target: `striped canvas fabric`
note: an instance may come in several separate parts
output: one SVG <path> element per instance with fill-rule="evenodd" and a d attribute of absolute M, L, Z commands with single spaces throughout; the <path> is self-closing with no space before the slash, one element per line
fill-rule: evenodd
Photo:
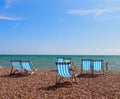
<path fill-rule="evenodd" d="M 89 70 L 87 71 L 91 70 L 91 60 L 89 59 L 82 59 L 82 65 L 81 69 L 84 70 Z"/>
<path fill-rule="evenodd" d="M 19 60 L 11 60 L 11 63 L 14 68 L 19 71 L 23 69 L 23 67 L 21 65 L 21 61 Z"/>
<path fill-rule="evenodd" d="M 58 63 L 60 62 L 56 63 L 57 68 L 58 72 L 58 74 L 62 77 L 68 78 L 73 76 L 74 75 L 70 73 L 70 68 L 69 64 L 71 63 L 67 63 L 63 62 L 65 63 Z"/>
<path fill-rule="evenodd" d="M 33 69 L 30 63 L 30 61 L 23 61 L 21 62 L 23 69 L 30 71 L 34 70 Z"/>
<path fill-rule="evenodd" d="M 93 60 L 93 70 L 97 71 L 101 71 L 103 68 L 103 60 Z"/>

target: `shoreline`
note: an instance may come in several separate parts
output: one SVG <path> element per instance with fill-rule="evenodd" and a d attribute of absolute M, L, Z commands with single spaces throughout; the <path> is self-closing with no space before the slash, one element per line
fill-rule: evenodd
<path fill-rule="evenodd" d="M 102 98 L 109 99 L 120 98 L 120 72 L 116 72 L 110 71 L 107 72 L 103 75 L 98 75 L 94 77 L 92 77 L 88 75 L 79 75 L 76 79 L 77 83 L 72 83 L 72 80 L 70 79 L 65 79 L 62 81 L 60 87 L 59 85 L 55 85 L 57 72 L 53 70 L 49 69 L 38 69 L 37 67 L 37 73 L 33 75 L 22 76 L 18 76 L 14 75 L 15 76 L 9 76 L 9 71 L 10 73 L 11 68 L 0 68 L 0 98 L 3 99 L 7 99 L 5 98 L 12 99 L 31 99 L 29 98 L 36 99 L 79 99 L 79 98 L 83 99 L 98 98 Z M 65 82 L 69 82 L 73 84 L 71 84 L 65 85 L 64 81 Z M 75 70 L 75 74 L 79 74 L 81 72 L 77 70 L 76 72 Z"/>

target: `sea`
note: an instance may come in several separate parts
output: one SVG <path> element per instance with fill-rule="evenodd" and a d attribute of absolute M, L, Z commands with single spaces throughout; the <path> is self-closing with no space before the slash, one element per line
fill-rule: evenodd
<path fill-rule="evenodd" d="M 100 59 L 104 60 L 104 64 L 105 66 L 106 62 L 108 62 L 108 66 L 109 70 L 116 71 L 120 71 L 120 55 L 0 55 L 0 67 L 7 67 L 11 68 L 12 67 L 11 62 L 11 60 L 31 60 L 34 66 L 34 67 L 39 68 L 54 69 L 56 69 L 56 65 L 55 62 L 57 62 L 57 58 L 59 57 L 70 58 L 71 60 L 74 64 L 78 70 L 80 70 L 81 60 L 82 59 L 98 59 L 102 60 Z"/>

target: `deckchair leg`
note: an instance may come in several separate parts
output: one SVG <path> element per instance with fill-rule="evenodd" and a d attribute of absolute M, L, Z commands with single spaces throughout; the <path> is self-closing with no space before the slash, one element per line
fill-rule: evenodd
<path fill-rule="evenodd" d="M 104 66 L 102 67 L 103 69 L 103 76 L 104 74 Z"/>
<path fill-rule="evenodd" d="M 103 71 L 103 76 L 104 74 L 104 69 Z"/>
<path fill-rule="evenodd" d="M 56 76 L 56 83 L 60 82 L 60 78 L 59 81 L 57 75 Z"/>
<path fill-rule="evenodd" d="M 77 83 L 76 77 L 78 76 L 76 75 L 74 75 L 73 79 L 72 77 L 72 82 L 75 83 Z"/>
<path fill-rule="evenodd" d="M 72 79 L 72 82 L 76 82 L 76 78 L 74 76 Z"/>
<path fill-rule="evenodd" d="M 56 84 L 57 82 L 57 74 L 56 76 Z"/>
<path fill-rule="evenodd" d="M 64 78 L 60 77 L 60 78 L 61 79 L 57 80 L 58 78 L 56 75 L 56 83 L 58 83 Z"/>
<path fill-rule="evenodd" d="M 13 70 L 13 65 L 10 72 L 10 76 L 11 75 Z"/>
<path fill-rule="evenodd" d="M 17 71 L 19 70 L 15 70 L 13 73 L 13 66 L 10 73 L 10 75 L 16 74 L 14 73 Z"/>
<path fill-rule="evenodd" d="M 19 71 L 17 70 L 16 70 L 11 74 L 15 74 L 15 72 Z"/>
<path fill-rule="evenodd" d="M 94 73 L 94 70 L 91 70 L 91 74 L 93 77 Z"/>
<path fill-rule="evenodd" d="M 81 75 L 83 73 L 82 64 L 81 66 Z"/>

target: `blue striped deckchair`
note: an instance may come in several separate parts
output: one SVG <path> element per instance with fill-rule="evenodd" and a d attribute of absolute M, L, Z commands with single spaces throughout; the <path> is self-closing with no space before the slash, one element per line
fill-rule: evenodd
<path fill-rule="evenodd" d="M 104 73 L 103 60 L 93 60 L 93 70 L 96 71 L 103 71 L 103 75 Z"/>
<path fill-rule="evenodd" d="M 57 60 L 57 62 L 64 62 L 64 58 L 62 57 L 58 57 Z"/>
<path fill-rule="evenodd" d="M 57 60 L 57 62 L 71 62 L 71 59 L 69 58 L 58 57 Z"/>
<path fill-rule="evenodd" d="M 32 62 L 30 61 L 21 61 L 21 64 L 23 68 L 26 72 L 31 72 L 31 74 L 33 74 L 35 69 L 33 66 Z"/>
<path fill-rule="evenodd" d="M 56 65 L 58 74 L 60 77 L 59 81 L 57 81 L 57 76 L 56 79 L 56 83 L 60 82 L 61 78 L 73 78 L 74 80 L 75 76 L 75 75 L 70 72 L 70 65 L 69 67 L 70 62 L 66 62 L 60 63 L 62 62 L 57 62 Z"/>
<path fill-rule="evenodd" d="M 19 60 L 11 60 L 12 68 L 10 74 L 15 74 L 15 72 L 20 72 L 24 69 L 23 68 L 21 65 L 21 61 Z"/>
<path fill-rule="evenodd" d="M 71 62 L 71 59 L 69 58 L 64 58 L 64 62 Z"/>
<path fill-rule="evenodd" d="M 82 59 L 81 62 L 81 73 L 84 71 L 91 71 L 92 65 L 92 60 L 90 59 Z"/>

